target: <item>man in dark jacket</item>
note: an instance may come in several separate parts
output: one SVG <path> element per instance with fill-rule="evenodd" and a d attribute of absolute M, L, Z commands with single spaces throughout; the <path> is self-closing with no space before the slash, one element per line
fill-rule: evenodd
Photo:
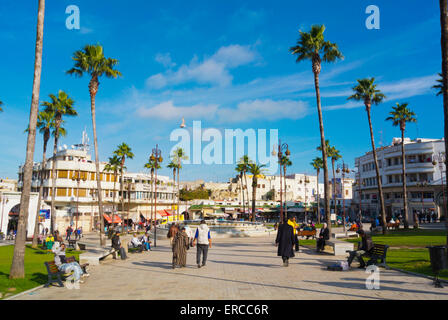
<path fill-rule="evenodd" d="M 317 240 L 317 252 L 320 252 L 324 250 L 326 240 L 329 240 L 329 230 L 327 224 L 328 223 L 324 223 L 322 228 L 320 230 L 319 236 Z"/>
<path fill-rule="evenodd" d="M 293 257 L 295 256 L 294 251 L 294 246 L 295 242 L 294 233 L 293 227 L 286 222 L 279 225 L 276 240 L 276 244 L 278 247 L 278 256 L 281 256 L 283 261 L 283 266 L 287 267 L 289 264 L 289 258 Z"/>
<path fill-rule="evenodd" d="M 360 230 L 356 232 L 361 236 L 362 240 L 361 245 L 358 249 L 359 250 L 351 251 L 349 252 L 348 263 L 349 267 L 355 258 L 359 261 L 360 265 L 359 268 L 365 268 L 366 265 L 362 257 L 362 256 L 367 255 L 371 252 L 374 246 L 371 237 L 367 235 L 364 231 L 365 230 Z"/>
<path fill-rule="evenodd" d="M 121 247 L 120 234 L 119 232 L 115 232 L 111 239 L 112 245 L 113 250 L 114 248 L 113 255 L 113 259 L 116 259 L 116 253 L 117 251 L 120 255 L 121 249 Z"/>

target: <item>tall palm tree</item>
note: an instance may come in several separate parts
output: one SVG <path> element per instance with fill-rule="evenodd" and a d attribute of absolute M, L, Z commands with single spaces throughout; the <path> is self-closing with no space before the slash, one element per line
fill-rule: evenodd
<path fill-rule="evenodd" d="M 287 203 L 286 196 L 287 191 L 286 176 L 286 171 L 288 166 L 289 168 L 292 164 L 288 156 L 284 155 L 283 155 L 280 160 L 280 164 L 281 168 L 283 168 L 284 183 L 285 197 L 285 216 L 287 216 L 287 208 L 286 201 Z"/>
<path fill-rule="evenodd" d="M 318 222 L 320 225 L 320 209 L 319 190 L 319 177 L 320 171 L 323 167 L 323 162 L 322 158 L 318 157 L 317 157 L 310 163 L 316 171 L 317 177 L 316 190 L 317 188 L 317 212 Z"/>
<path fill-rule="evenodd" d="M 182 160 L 188 160 L 188 157 L 183 149 L 179 147 L 174 152 L 172 156 L 173 161 L 178 164 L 177 169 L 177 184 L 178 194 L 177 198 L 178 202 L 177 209 L 177 220 L 181 219 L 180 218 L 179 214 L 180 196 L 180 179 L 179 181 L 180 170 L 182 167 Z"/>
<path fill-rule="evenodd" d="M 155 161 L 154 161 L 150 158 L 149 158 L 147 163 L 143 167 L 150 170 L 151 178 L 151 221 L 155 223 L 154 221 L 155 221 L 153 213 L 154 213 L 154 207 L 153 202 L 156 196 L 154 193 L 153 186 L 152 188 L 154 181 L 154 173 L 156 169 L 161 169 L 161 167 L 159 163 Z M 154 214 L 157 215 L 157 213 Z"/>
<path fill-rule="evenodd" d="M 441 73 L 438 73 L 439 77 L 440 78 L 436 80 L 437 84 L 431 87 L 434 89 L 436 89 L 438 90 L 436 94 L 436 96 L 444 95 L 443 94 L 443 77 Z"/>
<path fill-rule="evenodd" d="M 249 195 L 247 179 L 247 173 L 249 170 L 251 164 L 253 163 L 251 159 L 246 155 L 244 155 L 244 156 L 240 158 L 238 165 L 240 165 L 242 170 L 243 176 L 245 181 L 245 185 L 247 200 L 247 206 L 249 209 Z"/>
<path fill-rule="evenodd" d="M 168 168 L 172 169 L 173 175 L 173 184 L 174 182 L 173 188 L 174 186 L 173 190 L 175 189 L 176 183 L 176 174 L 178 167 L 178 163 L 175 162 L 175 159 L 173 162 L 173 160 L 167 165 L 167 169 Z"/>
<path fill-rule="evenodd" d="M 26 233 L 26 226 L 28 218 L 28 214 L 33 166 L 34 153 L 35 149 L 36 129 L 39 105 L 40 87 L 42 64 L 43 30 L 44 30 L 45 0 L 39 0 L 35 52 L 34 74 L 32 96 L 29 121 L 29 130 L 27 140 L 25 164 L 23 170 L 23 181 L 18 222 L 17 227 L 17 231 L 12 262 L 10 272 L 9 279 L 17 279 L 25 277 L 24 257 L 25 253 Z"/>
<path fill-rule="evenodd" d="M 74 67 L 67 71 L 67 74 L 79 76 L 80 77 L 86 74 L 90 75 L 89 90 L 91 103 L 92 123 L 94 139 L 96 174 L 98 194 L 98 202 L 100 221 L 100 242 L 102 246 L 105 246 L 106 242 L 104 235 L 104 227 L 102 199 L 99 160 L 97 135 L 96 128 L 96 115 L 95 100 L 99 87 L 99 78 L 103 76 L 110 78 L 116 78 L 122 74 L 113 68 L 118 64 L 118 60 L 104 57 L 103 47 L 99 45 L 86 45 L 83 49 L 75 52 L 72 59 L 74 62 Z"/>
<path fill-rule="evenodd" d="M 37 248 L 38 244 L 39 224 L 39 217 L 41 205 L 43 190 L 43 185 L 44 177 L 46 170 L 46 154 L 47 144 L 50 138 L 50 133 L 53 128 L 54 130 L 54 113 L 43 110 L 39 112 L 38 116 L 37 125 L 37 129 L 39 129 L 39 132 L 43 134 L 43 153 L 42 166 L 40 174 L 40 181 L 38 201 L 35 223 L 32 245 L 33 248 Z M 25 131 L 28 132 L 29 128 Z"/>
<path fill-rule="evenodd" d="M 337 44 L 325 40 L 324 37 L 325 25 L 312 25 L 310 32 L 304 32 L 300 31 L 300 37 L 297 41 L 297 45 L 290 48 L 291 53 L 297 56 L 296 62 L 298 63 L 305 60 L 311 60 L 315 86 L 321 141 L 324 176 L 325 204 L 325 210 L 328 227 L 331 234 L 330 196 L 330 192 L 328 175 L 327 156 L 326 148 L 324 148 L 325 142 L 324 128 L 321 104 L 319 81 L 319 75 L 321 71 L 321 61 L 330 63 L 343 58 L 342 54 L 339 50 Z"/>
<path fill-rule="evenodd" d="M 332 165 L 333 181 L 332 186 L 333 184 L 333 197 L 335 212 L 336 214 L 336 185 L 335 166 L 335 162 L 341 158 L 343 158 L 342 157 L 337 149 L 333 146 L 331 146 L 328 154 L 331 159 Z"/>
<path fill-rule="evenodd" d="M 378 86 L 374 83 L 375 79 L 374 77 L 357 80 L 359 84 L 353 87 L 354 94 L 348 98 L 348 101 L 352 99 L 358 101 L 363 101 L 366 109 L 368 120 L 373 154 L 376 173 L 377 183 L 381 209 L 381 217 L 383 228 L 383 234 L 387 234 L 386 221 L 386 215 L 385 210 L 384 197 L 382 189 L 382 184 L 381 177 L 379 171 L 377 155 L 375 144 L 373 131 L 371 117 L 371 110 L 372 104 L 377 105 L 381 103 L 386 97 L 380 90 L 376 88 Z"/>
<path fill-rule="evenodd" d="M 252 206 L 251 221 L 255 221 L 255 211 L 256 191 L 258 183 L 258 177 L 262 174 L 264 170 L 262 169 L 267 166 L 265 165 L 259 165 L 255 163 L 250 163 L 249 166 L 249 172 L 253 175 L 252 180 Z"/>
<path fill-rule="evenodd" d="M 237 164 L 235 170 L 238 174 L 237 178 L 238 177 L 240 181 L 242 197 L 243 213 L 245 213 L 245 194 L 244 189 L 243 176 L 244 166 L 241 164 Z"/>
<path fill-rule="evenodd" d="M 444 121 L 444 134 L 445 150 L 448 150 L 448 5 L 446 0 L 439 0 L 440 10 L 441 32 L 441 42 L 442 64 L 442 85 L 443 99 Z M 445 224 L 447 231 L 447 235 L 446 244 L 448 247 L 448 213 L 445 208 Z M 445 161 L 445 166 L 448 167 L 448 157 Z M 446 192 L 448 192 L 448 183 L 446 186 Z"/>
<path fill-rule="evenodd" d="M 120 178 L 121 200 L 121 206 L 122 216 L 124 213 L 124 190 L 123 192 L 124 185 L 124 181 L 123 176 L 125 168 L 125 162 L 126 158 L 133 159 L 134 155 L 132 152 L 131 148 L 127 144 L 123 142 L 124 143 L 120 144 L 114 152 L 114 156 L 115 155 L 119 158 L 120 162 Z M 129 220 L 130 208 L 129 206 L 127 216 Z M 128 190 L 129 196 L 130 198 L 130 190 Z"/>
<path fill-rule="evenodd" d="M 113 203 L 112 218 L 112 222 L 114 221 L 116 209 L 115 203 L 116 193 L 116 184 L 118 172 L 121 170 L 121 159 L 115 154 L 111 157 L 109 157 L 109 162 L 105 165 L 104 170 L 106 172 L 112 172 L 113 174 L 114 179 L 113 190 Z"/>
<path fill-rule="evenodd" d="M 415 117 L 415 113 L 408 108 L 407 109 L 408 103 L 404 103 L 402 104 L 396 103 L 396 106 L 392 107 L 393 111 L 389 112 L 390 116 L 385 121 L 392 121 L 394 126 L 400 126 L 402 141 L 401 139 L 402 159 L 402 174 L 403 196 L 404 218 L 404 228 L 407 229 L 409 228 L 409 218 L 407 200 L 406 177 L 405 164 L 405 160 L 404 133 L 406 129 L 406 122 L 417 122 L 417 119 Z"/>
<path fill-rule="evenodd" d="M 56 213 L 55 208 L 56 186 L 56 166 L 55 168 L 56 157 L 60 132 L 59 128 L 63 120 L 62 121 L 63 116 L 77 116 L 77 112 L 74 108 L 74 100 L 69 97 L 68 94 L 61 90 L 60 90 L 57 95 L 51 94 L 49 95 L 51 102 L 45 101 L 41 105 L 45 107 L 45 111 L 50 112 L 54 114 L 54 144 L 52 160 L 52 168 L 51 205 L 51 232 L 53 233 L 55 230 L 55 219 Z"/>

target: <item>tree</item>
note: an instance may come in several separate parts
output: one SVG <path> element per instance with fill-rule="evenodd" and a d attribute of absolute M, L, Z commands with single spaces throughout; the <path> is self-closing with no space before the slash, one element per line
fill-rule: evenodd
<path fill-rule="evenodd" d="M 444 134 L 445 150 L 448 150 L 448 9 L 448 5 L 446 0 L 439 0 L 440 10 L 441 32 L 441 42 L 442 64 L 442 90 L 443 100 L 444 122 Z M 445 208 L 444 216 L 445 220 L 445 226 L 447 230 L 447 235 L 446 244 L 448 247 L 448 214 L 446 211 L 446 205 Z M 445 166 L 448 167 L 448 157 L 445 160 Z M 445 185 L 446 188 L 445 192 L 448 192 L 448 184 Z"/>
<path fill-rule="evenodd" d="M 437 84 L 431 87 L 434 89 L 437 89 L 436 97 L 437 96 L 443 95 L 443 77 L 441 73 L 438 73 L 439 77 L 440 78 L 436 80 L 437 82 Z"/>
<path fill-rule="evenodd" d="M 161 167 L 159 163 L 155 161 L 154 161 L 150 158 L 149 158 L 147 163 L 143 167 L 150 170 L 151 178 L 151 200 L 153 200 L 156 196 L 153 189 L 154 175 L 155 169 L 161 169 Z M 154 219 L 153 213 L 154 213 L 154 206 L 152 202 L 151 205 L 151 220 L 152 222 L 156 221 Z M 158 214 L 156 213 L 154 214 L 156 215 Z"/>
<path fill-rule="evenodd" d="M 375 77 L 358 80 L 358 84 L 353 88 L 354 94 L 348 98 L 348 101 L 352 99 L 358 101 L 363 101 L 366 109 L 368 120 L 373 154 L 376 173 L 377 183 L 381 209 L 381 215 L 383 235 L 387 233 L 386 222 L 386 217 L 384 200 L 384 196 L 382 190 L 382 184 L 381 177 L 379 171 L 377 155 L 375 144 L 373 131 L 371 117 L 371 108 L 372 104 L 377 105 L 381 103 L 386 97 L 380 90 L 375 87 L 378 86 L 374 83 Z"/>
<path fill-rule="evenodd" d="M 396 103 L 396 106 L 392 107 L 393 111 L 389 112 L 390 116 L 385 121 L 392 121 L 393 126 L 400 126 L 402 141 L 401 139 L 402 161 L 402 174 L 403 196 L 404 218 L 404 228 L 407 229 L 409 228 L 409 218 L 407 200 L 406 177 L 405 164 L 405 160 L 404 133 L 406 129 L 406 122 L 417 122 L 417 119 L 415 117 L 415 113 L 408 108 L 407 109 L 408 103 L 404 103 L 402 104 Z"/>
<path fill-rule="evenodd" d="M 285 217 L 287 214 L 287 208 L 286 201 L 287 203 L 286 196 L 287 191 L 286 176 L 286 168 L 292 165 L 292 163 L 287 155 L 283 155 L 280 160 L 280 167 L 284 168 L 283 169 L 284 175 L 284 181 L 285 199 Z M 283 205 L 282 203 L 281 205 Z"/>
<path fill-rule="evenodd" d="M 317 212 L 318 222 L 320 225 L 320 209 L 319 190 L 319 177 L 320 171 L 323 167 L 323 162 L 322 158 L 318 157 L 317 157 L 310 163 L 316 171 L 317 177 L 316 190 L 317 188 Z"/>
<path fill-rule="evenodd" d="M 109 162 L 105 165 L 104 170 L 106 172 L 112 172 L 114 177 L 113 192 L 113 203 L 112 222 L 113 222 L 115 217 L 116 209 L 115 203 L 116 193 L 116 186 L 117 176 L 118 172 L 122 169 L 121 163 L 121 159 L 115 154 L 111 157 L 109 157 Z"/>
<path fill-rule="evenodd" d="M 250 163 L 249 166 L 249 172 L 253 175 L 252 178 L 252 207 L 251 220 L 255 222 L 255 211 L 256 191 L 258 183 L 258 176 L 262 174 L 264 170 L 262 169 L 267 166 L 265 165 L 258 165 L 255 163 Z"/>
<path fill-rule="evenodd" d="M 249 170 L 251 164 L 253 163 L 251 159 L 246 155 L 244 155 L 244 156 L 240 158 L 238 165 L 240 165 L 240 167 L 242 171 L 245 182 L 245 186 L 247 199 L 247 206 L 249 209 L 249 194 L 247 180 L 247 173 Z"/>
<path fill-rule="evenodd" d="M 333 180 L 333 184 L 332 182 L 333 188 L 333 199 L 335 211 L 336 214 L 336 185 L 335 166 L 335 162 L 341 158 L 343 158 L 342 157 L 337 149 L 333 146 L 331 147 L 330 147 L 328 155 L 331 159 L 332 164 Z"/>
<path fill-rule="evenodd" d="M 102 199 L 102 192 L 100 176 L 98 145 L 96 126 L 96 115 L 95 100 L 100 84 L 99 79 L 103 76 L 110 78 L 116 78 L 121 75 L 120 71 L 113 69 L 118 64 L 118 60 L 110 58 L 105 58 L 103 51 L 103 47 L 99 45 L 86 45 L 83 49 L 75 52 L 72 59 L 74 62 L 74 67 L 67 71 L 67 74 L 82 77 L 86 72 L 91 78 L 89 84 L 89 89 L 91 104 L 92 123 L 94 138 L 95 159 L 97 187 L 98 191 L 98 202 L 100 221 L 100 244 L 105 247 L 106 241 L 104 234 L 104 227 Z"/>
<path fill-rule="evenodd" d="M 65 92 L 60 90 L 57 96 L 51 94 L 49 95 L 51 102 L 45 101 L 41 105 L 45 107 L 45 112 L 49 112 L 54 114 L 54 143 L 52 160 L 52 169 L 51 174 L 52 178 L 51 193 L 51 233 L 55 233 L 55 222 L 56 212 L 55 208 L 56 186 L 56 169 L 55 164 L 59 138 L 60 134 L 60 130 L 59 129 L 61 125 L 63 116 L 76 116 L 77 113 L 73 106 L 75 102 Z"/>
<path fill-rule="evenodd" d="M 243 211 L 245 214 L 245 196 L 243 178 L 244 166 L 241 164 L 237 164 L 236 168 L 235 166 L 235 170 L 238 174 L 237 177 L 239 178 L 241 187 L 242 199 Z"/>
<path fill-rule="evenodd" d="M 43 136 L 43 154 L 42 165 L 40 175 L 40 181 L 38 201 L 35 223 L 32 245 L 33 248 L 37 248 L 38 244 L 39 226 L 39 217 L 42 199 L 43 191 L 43 185 L 44 177 L 46 170 L 46 151 L 48 142 L 50 138 L 50 134 L 52 129 L 54 135 L 54 113 L 43 110 L 39 112 L 38 117 L 37 124 L 37 128 Z M 65 129 L 61 127 L 59 128 L 61 136 L 66 134 Z M 30 132 L 27 128 L 26 132 Z"/>
<path fill-rule="evenodd" d="M 177 210 L 177 220 L 181 219 L 180 218 L 179 214 L 180 196 L 180 182 L 179 178 L 180 174 L 180 170 L 182 167 L 182 160 L 188 160 L 188 157 L 185 152 L 182 148 L 178 147 L 173 153 L 172 156 L 172 161 L 177 164 L 177 178 L 178 194 L 177 201 L 178 199 Z"/>
<path fill-rule="evenodd" d="M 325 210 L 328 227 L 331 234 L 330 196 L 330 192 L 328 175 L 327 156 L 326 148 L 324 148 L 325 142 L 324 128 L 321 104 L 319 81 L 319 75 L 321 71 L 321 65 L 322 61 L 331 63 L 339 59 L 343 59 L 343 55 L 339 50 L 337 44 L 325 40 L 324 37 L 325 25 L 312 25 L 310 32 L 304 32 L 300 31 L 300 37 L 297 41 L 297 45 L 290 48 L 290 52 L 297 56 L 296 62 L 298 63 L 307 60 L 311 60 L 314 77 L 315 88 L 319 121 L 319 125 L 321 140 L 324 177 Z"/>
<path fill-rule="evenodd" d="M 120 161 L 120 178 L 121 200 L 121 207 L 122 215 L 124 215 L 124 190 L 123 192 L 124 185 L 124 181 L 123 176 L 125 168 L 125 162 L 126 158 L 133 159 L 134 155 L 131 150 L 131 148 L 127 144 L 123 142 L 124 143 L 120 144 L 114 152 L 114 155 L 116 155 Z M 127 216 L 129 220 L 129 218 L 130 208 L 129 206 Z M 130 198 L 130 190 L 128 190 L 129 196 Z"/>
<path fill-rule="evenodd" d="M 39 108 L 40 83 L 41 79 L 43 38 L 45 7 L 45 0 L 39 0 L 35 52 L 34 74 L 32 96 L 29 121 L 29 130 L 27 140 L 25 164 L 23 170 L 23 183 L 20 201 L 20 206 L 16 237 L 12 262 L 10 272 L 10 279 L 17 279 L 25 277 L 24 258 L 25 253 L 26 231 L 26 227 L 28 216 L 32 176 L 36 134 L 36 127 Z"/>

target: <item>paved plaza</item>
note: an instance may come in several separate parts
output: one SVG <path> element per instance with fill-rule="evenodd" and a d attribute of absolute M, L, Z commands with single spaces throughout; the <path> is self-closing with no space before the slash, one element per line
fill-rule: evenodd
<path fill-rule="evenodd" d="M 196 247 L 188 250 L 187 267 L 173 270 L 171 266 L 171 252 L 168 240 L 158 240 L 158 246 L 151 252 L 129 254 L 128 260 L 105 260 L 101 265 L 90 268 L 90 276 L 80 286 L 80 290 L 55 287 L 43 288 L 12 298 L 27 300 L 51 300 L 55 299 L 72 300 L 82 299 L 91 300 L 124 299 L 185 299 L 189 300 L 214 299 L 243 300 L 247 299 L 274 300 L 288 300 L 323 299 L 327 300 L 342 299 L 346 300 L 363 299 L 413 299 L 417 300 L 436 299 L 448 299 L 448 288 L 438 289 L 434 288 L 430 279 L 417 277 L 396 271 L 381 269 L 379 290 L 368 290 L 365 284 L 368 274 L 363 270 L 355 268 L 346 272 L 327 271 L 326 266 L 345 258 L 324 254 L 316 254 L 313 250 L 302 247 L 300 253 L 290 261 L 290 267 L 283 267 L 281 258 L 277 256 L 274 244 L 274 233 L 267 237 L 216 239 L 210 251 L 207 266 L 199 269 L 196 265 Z"/>

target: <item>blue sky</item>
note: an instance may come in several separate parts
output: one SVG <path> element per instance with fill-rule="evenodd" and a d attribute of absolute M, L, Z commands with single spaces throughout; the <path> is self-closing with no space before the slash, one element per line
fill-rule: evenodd
<path fill-rule="evenodd" d="M 392 138 L 400 135 L 399 129 L 384 121 L 395 102 L 407 102 L 418 118 L 418 123 L 408 125 L 406 137 L 443 138 L 442 99 L 431 89 L 441 66 L 439 12 L 437 1 L 413 1 L 357 0 L 340 2 L 330 1 L 146 1 L 134 0 L 130 5 L 119 1 L 47 0 L 40 101 L 48 100 L 48 95 L 64 89 L 75 101 L 79 117 L 66 119 L 67 136 L 60 143 L 69 145 L 80 142 L 82 130 L 86 127 L 92 141 L 88 78 L 74 78 L 64 74 L 72 66 L 71 55 L 85 45 L 99 43 L 104 46 L 105 55 L 120 60 L 118 68 L 124 75 L 118 79 L 102 79 L 96 101 L 100 160 L 107 160 L 119 143 L 128 142 L 136 156 L 126 164 L 130 171 L 140 172 L 153 147 L 158 143 L 167 162 L 169 150 L 176 144 L 169 140 L 170 133 L 179 126 L 183 116 L 189 129 L 194 120 L 202 121 L 202 128 L 231 129 L 278 129 L 280 138 L 289 144 L 293 165 L 289 171 L 313 173 L 310 161 L 319 154 L 315 149 L 320 143 L 311 62 L 296 63 L 287 49 L 296 43 L 300 30 L 309 31 L 311 24 L 326 24 L 325 39 L 337 43 L 345 58 L 335 64 L 323 64 L 320 79 L 326 139 L 339 149 L 346 163 L 353 167 L 355 157 L 371 149 L 366 113 L 363 106 L 346 100 L 358 78 L 375 77 L 380 89 L 389 97 L 383 104 L 373 107 L 372 118 L 377 144 L 389 144 Z M 32 89 L 37 1 L 15 2 L 2 1 L 0 5 L 0 40 L 3 48 L 0 52 L 0 98 L 4 103 L 4 112 L 0 114 L 0 145 L 3 155 L 0 160 L 0 177 L 17 178 L 17 168 L 25 159 L 26 136 L 22 131 L 27 127 Z M 182 179 L 227 180 L 234 175 L 234 165 L 190 165 L 183 166 Z M 80 8 L 81 30 L 68 30 L 64 24 L 68 16 L 65 12 L 67 5 L 76 5 Z M 365 27 L 366 7 L 373 4 L 380 8 L 380 30 L 369 30 Z M 42 158 L 42 136 L 37 136 L 35 162 Z M 169 176 L 168 168 L 161 172 Z"/>

